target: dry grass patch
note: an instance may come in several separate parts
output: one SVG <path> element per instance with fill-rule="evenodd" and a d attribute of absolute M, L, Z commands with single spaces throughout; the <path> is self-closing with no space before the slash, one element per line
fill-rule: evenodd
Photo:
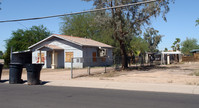
<path fill-rule="evenodd" d="M 195 76 L 199 76 L 199 69 L 196 70 L 192 73 L 189 75 Z"/>

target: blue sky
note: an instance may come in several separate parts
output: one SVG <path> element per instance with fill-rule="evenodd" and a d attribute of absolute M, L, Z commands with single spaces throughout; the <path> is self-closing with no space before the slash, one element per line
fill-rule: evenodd
<path fill-rule="evenodd" d="M 181 38 L 182 41 L 186 39 L 186 37 L 199 39 L 199 25 L 197 28 L 195 25 L 195 21 L 199 16 L 199 11 L 198 13 L 199 8 L 198 3 L 199 5 L 199 0 L 192 0 L 189 2 L 186 0 L 176 0 L 175 3 L 170 5 L 170 11 L 167 15 L 167 23 L 162 20 L 161 16 L 155 19 L 152 19 L 152 23 L 151 27 L 153 27 L 158 30 L 159 30 L 160 34 L 164 35 L 163 39 L 159 46 L 159 49 L 163 51 L 166 46 L 169 50 L 172 45 L 172 44 L 175 40 L 176 37 Z M 0 0 L 2 3 L 0 6 L 2 9 L 0 12 L 0 20 L 4 20 L 35 17 L 54 15 L 74 12 L 77 12 L 87 10 L 93 8 L 92 3 L 93 2 L 84 2 L 80 0 Z M 11 36 L 12 31 L 16 31 L 18 29 L 25 29 L 30 27 L 34 25 L 40 25 L 42 24 L 55 34 L 60 34 L 60 29 L 61 22 L 60 18 L 52 18 L 50 19 L 46 19 L 31 21 L 18 22 L 6 23 L 0 23 L 0 50 L 5 51 L 5 41 L 3 40 L 9 39 Z"/>

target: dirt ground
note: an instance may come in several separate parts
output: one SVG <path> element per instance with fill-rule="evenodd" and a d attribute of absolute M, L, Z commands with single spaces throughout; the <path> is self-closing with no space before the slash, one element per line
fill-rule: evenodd
<path fill-rule="evenodd" d="M 131 67 L 130 69 L 122 71 L 116 71 L 111 67 L 107 67 L 107 73 L 103 73 L 105 72 L 105 68 L 103 67 L 91 68 L 90 71 L 91 75 L 89 77 L 88 74 L 88 68 L 81 69 L 77 69 L 73 70 L 73 79 L 71 79 L 71 70 L 69 69 L 54 69 L 56 70 L 48 69 L 42 69 L 41 73 L 41 77 L 40 79 L 47 82 L 54 81 L 65 81 L 69 80 L 88 81 L 106 81 L 117 82 L 142 83 L 163 84 L 170 84 L 191 85 L 199 85 L 199 62 L 192 62 L 190 63 L 184 63 L 168 65 L 157 66 L 147 67 Z M 0 79 L 4 80 L 8 80 L 9 78 L 9 70 L 7 69 L 3 69 L 2 78 Z M 25 69 L 24 68 L 22 78 L 23 80 L 27 80 L 27 73 Z"/>

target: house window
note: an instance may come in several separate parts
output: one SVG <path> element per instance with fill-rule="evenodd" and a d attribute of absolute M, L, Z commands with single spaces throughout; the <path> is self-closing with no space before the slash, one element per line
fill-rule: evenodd
<path fill-rule="evenodd" d="M 97 56 L 96 52 L 93 52 L 92 54 L 93 58 L 93 62 L 96 62 L 97 60 L 96 56 Z"/>
<path fill-rule="evenodd" d="M 45 63 L 44 62 L 45 60 L 44 53 L 41 53 L 41 62 Z M 39 63 L 40 55 L 40 53 L 36 54 L 38 55 L 37 58 L 37 63 Z"/>
<path fill-rule="evenodd" d="M 73 52 L 66 52 L 65 55 L 65 62 L 71 62 L 71 60 L 73 57 Z"/>
<path fill-rule="evenodd" d="M 102 57 L 101 60 L 103 62 L 107 61 L 106 60 L 106 57 Z"/>

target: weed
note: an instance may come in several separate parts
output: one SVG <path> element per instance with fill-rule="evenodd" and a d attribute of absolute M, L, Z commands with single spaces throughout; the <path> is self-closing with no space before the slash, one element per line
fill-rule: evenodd
<path fill-rule="evenodd" d="M 168 83 L 173 83 L 173 80 L 169 80 Z"/>
<path fill-rule="evenodd" d="M 199 70 L 196 70 L 193 74 L 193 75 L 198 76 L 199 76 Z"/>

